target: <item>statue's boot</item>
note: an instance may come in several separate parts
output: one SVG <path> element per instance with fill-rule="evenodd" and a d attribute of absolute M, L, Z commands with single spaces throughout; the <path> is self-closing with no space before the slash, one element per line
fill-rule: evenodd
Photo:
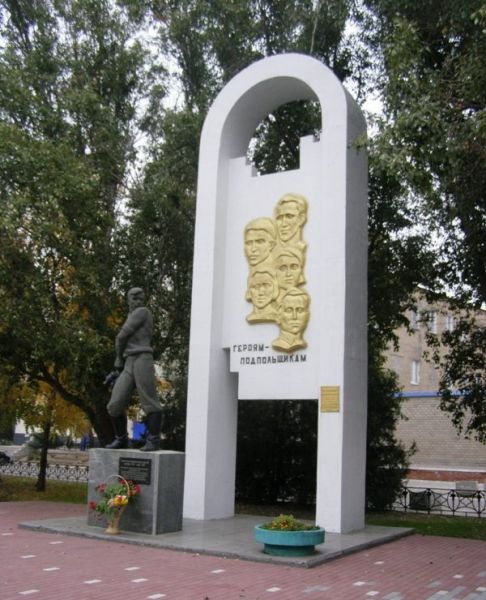
<path fill-rule="evenodd" d="M 128 448 L 127 420 L 127 416 L 123 414 L 111 418 L 113 426 L 115 433 L 115 437 L 113 441 L 109 444 L 104 447 L 107 449 L 124 449 Z"/>
<path fill-rule="evenodd" d="M 147 422 L 148 434 L 146 442 L 144 446 L 140 450 L 145 452 L 150 451 L 156 451 L 160 449 L 161 440 L 160 439 L 160 435 L 162 420 L 162 414 L 161 410 L 156 412 L 152 412 L 147 415 Z"/>

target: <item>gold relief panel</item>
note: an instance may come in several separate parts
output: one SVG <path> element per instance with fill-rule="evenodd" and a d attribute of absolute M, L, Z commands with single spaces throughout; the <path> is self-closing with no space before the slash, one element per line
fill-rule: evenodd
<path fill-rule="evenodd" d="M 251 324 L 274 322 L 279 326 L 279 335 L 272 343 L 272 347 L 276 350 L 290 353 L 308 346 L 303 337 L 310 315 L 310 296 L 303 287 L 305 283 L 305 263 L 307 244 L 303 237 L 303 229 L 307 220 L 308 204 L 306 199 L 299 194 L 289 193 L 281 197 L 275 206 L 274 218 L 262 217 L 250 221 L 244 228 L 244 251 L 249 267 L 246 298 L 252 305 L 252 310 L 246 317 L 247 322 Z"/>

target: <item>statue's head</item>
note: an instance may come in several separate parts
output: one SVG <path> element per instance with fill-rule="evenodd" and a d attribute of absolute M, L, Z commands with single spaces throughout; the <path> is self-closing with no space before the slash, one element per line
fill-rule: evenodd
<path fill-rule="evenodd" d="M 127 299 L 130 312 L 141 306 L 144 306 L 145 301 L 145 297 L 144 293 L 142 289 L 138 287 L 134 287 L 129 290 L 127 294 Z"/>

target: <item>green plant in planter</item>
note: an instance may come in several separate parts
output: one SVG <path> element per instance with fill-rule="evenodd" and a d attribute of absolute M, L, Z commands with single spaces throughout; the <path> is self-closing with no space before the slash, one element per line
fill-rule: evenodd
<path fill-rule="evenodd" d="M 286 515 L 282 514 L 278 517 L 277 517 L 270 522 L 265 524 L 261 526 L 265 529 L 271 530 L 290 531 L 295 531 L 314 530 L 319 529 L 319 527 L 311 525 L 306 524 L 302 521 L 298 521 L 293 515 Z"/>
<path fill-rule="evenodd" d="M 293 515 L 281 515 L 270 522 L 262 525 L 255 526 L 255 540 L 264 544 L 263 552 L 267 554 L 278 556 L 305 556 L 315 553 L 315 545 L 323 543 L 325 536 L 325 531 L 321 527 L 306 524 L 294 518 Z"/>

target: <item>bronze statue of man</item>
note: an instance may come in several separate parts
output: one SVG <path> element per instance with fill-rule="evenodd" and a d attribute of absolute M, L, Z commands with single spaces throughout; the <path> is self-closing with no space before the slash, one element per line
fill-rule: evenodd
<path fill-rule="evenodd" d="M 155 375 L 151 343 L 153 332 L 153 316 L 146 306 L 143 289 L 134 287 L 127 294 L 129 314 L 116 338 L 115 345 L 116 353 L 115 372 L 121 372 L 115 381 L 107 408 L 112 420 L 115 433 L 115 438 L 112 443 L 107 445 L 107 449 L 122 449 L 128 447 L 127 423 L 126 411 L 133 392 L 136 387 L 142 408 L 147 416 L 148 437 L 141 451 L 154 451 L 160 449 L 160 434 L 162 418 L 162 408 L 156 390 Z"/>

